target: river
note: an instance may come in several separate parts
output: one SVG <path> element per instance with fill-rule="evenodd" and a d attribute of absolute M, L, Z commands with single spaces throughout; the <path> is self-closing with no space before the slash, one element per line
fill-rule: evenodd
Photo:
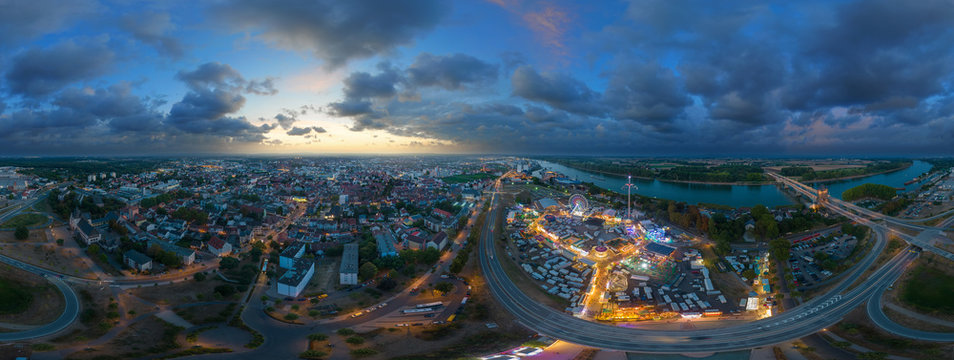
<path fill-rule="evenodd" d="M 638 189 L 634 189 L 633 193 L 645 196 L 679 201 L 691 204 L 708 203 L 739 207 L 749 207 L 760 204 L 770 207 L 793 204 L 793 199 L 773 184 L 761 185 L 722 185 L 668 182 L 656 180 L 636 179 L 632 180 Z M 921 185 L 915 183 L 904 187 L 904 183 L 930 170 L 932 166 L 928 163 L 916 160 L 910 167 L 899 171 L 842 181 L 825 183 L 809 184 L 817 188 L 823 186 L 828 188 L 831 195 L 840 198 L 842 193 L 849 188 L 866 183 L 876 183 L 909 190 L 914 189 Z M 593 183 L 603 188 L 625 194 L 626 177 L 599 174 L 575 169 L 551 162 L 536 160 L 544 169 L 563 174 L 575 180 Z"/>

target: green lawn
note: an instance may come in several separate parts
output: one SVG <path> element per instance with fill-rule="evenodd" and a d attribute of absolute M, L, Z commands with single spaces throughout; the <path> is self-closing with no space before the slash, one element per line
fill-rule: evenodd
<path fill-rule="evenodd" d="M 26 214 L 20 214 L 15 216 L 1 225 L 0 227 L 5 228 L 14 228 L 20 226 L 31 227 L 40 225 L 45 224 L 48 218 L 45 215 L 32 213 Z"/>
<path fill-rule="evenodd" d="M 24 285 L 9 279 L 0 279 L 0 314 L 16 314 L 27 310 L 33 300 L 33 295 L 28 291 Z"/>
<path fill-rule="evenodd" d="M 470 182 L 471 181 L 487 179 L 493 179 L 497 177 L 493 174 L 485 173 L 476 173 L 474 174 L 467 174 L 457 175 L 441 178 L 444 182 L 449 184 Z"/>
<path fill-rule="evenodd" d="M 954 301 L 950 301 L 954 295 L 954 276 L 949 276 L 938 270 L 921 265 L 914 269 L 910 278 L 905 285 L 902 294 L 902 300 L 922 311 L 931 312 L 935 311 L 947 314 L 954 314 Z"/>

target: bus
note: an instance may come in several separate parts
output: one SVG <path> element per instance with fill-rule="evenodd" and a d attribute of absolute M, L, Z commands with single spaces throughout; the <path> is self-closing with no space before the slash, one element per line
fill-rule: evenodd
<path fill-rule="evenodd" d="M 437 308 L 412 308 L 408 309 L 402 310 L 402 314 L 408 315 L 409 314 L 416 314 L 430 312 L 438 310 Z"/>
<path fill-rule="evenodd" d="M 450 315 L 447 319 L 446 322 L 453 322 L 456 316 L 456 314 L 454 314 Z"/>
<path fill-rule="evenodd" d="M 428 308 L 440 306 L 444 305 L 441 303 L 443 302 L 433 302 L 431 303 L 419 304 L 414 307 L 419 308 Z"/>
<path fill-rule="evenodd" d="M 264 262 L 261 270 L 263 274 L 264 273 L 266 272 L 268 263 L 268 259 L 267 258 L 263 260 L 265 261 Z"/>

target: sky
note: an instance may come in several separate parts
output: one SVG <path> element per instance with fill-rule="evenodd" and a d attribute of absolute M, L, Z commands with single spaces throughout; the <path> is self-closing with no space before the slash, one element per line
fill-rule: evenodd
<path fill-rule="evenodd" d="M 954 3 L 948 0 L 888 1 L 742 1 L 634 0 L 630 1 L 398 0 L 339 1 L 335 0 L 134 1 L 120 0 L 0 0 L 0 155 L 77 155 L 431 153 L 622 155 L 918 156 L 954 154 Z"/>

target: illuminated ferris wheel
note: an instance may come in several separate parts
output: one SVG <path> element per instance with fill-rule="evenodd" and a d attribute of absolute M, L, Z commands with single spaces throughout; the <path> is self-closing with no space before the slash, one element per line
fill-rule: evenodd
<path fill-rule="evenodd" d="M 584 196 L 580 194 L 573 194 L 569 199 L 568 204 L 570 208 L 572 213 L 577 214 L 581 214 L 587 210 L 589 206 L 588 207 L 588 202 Z"/>

